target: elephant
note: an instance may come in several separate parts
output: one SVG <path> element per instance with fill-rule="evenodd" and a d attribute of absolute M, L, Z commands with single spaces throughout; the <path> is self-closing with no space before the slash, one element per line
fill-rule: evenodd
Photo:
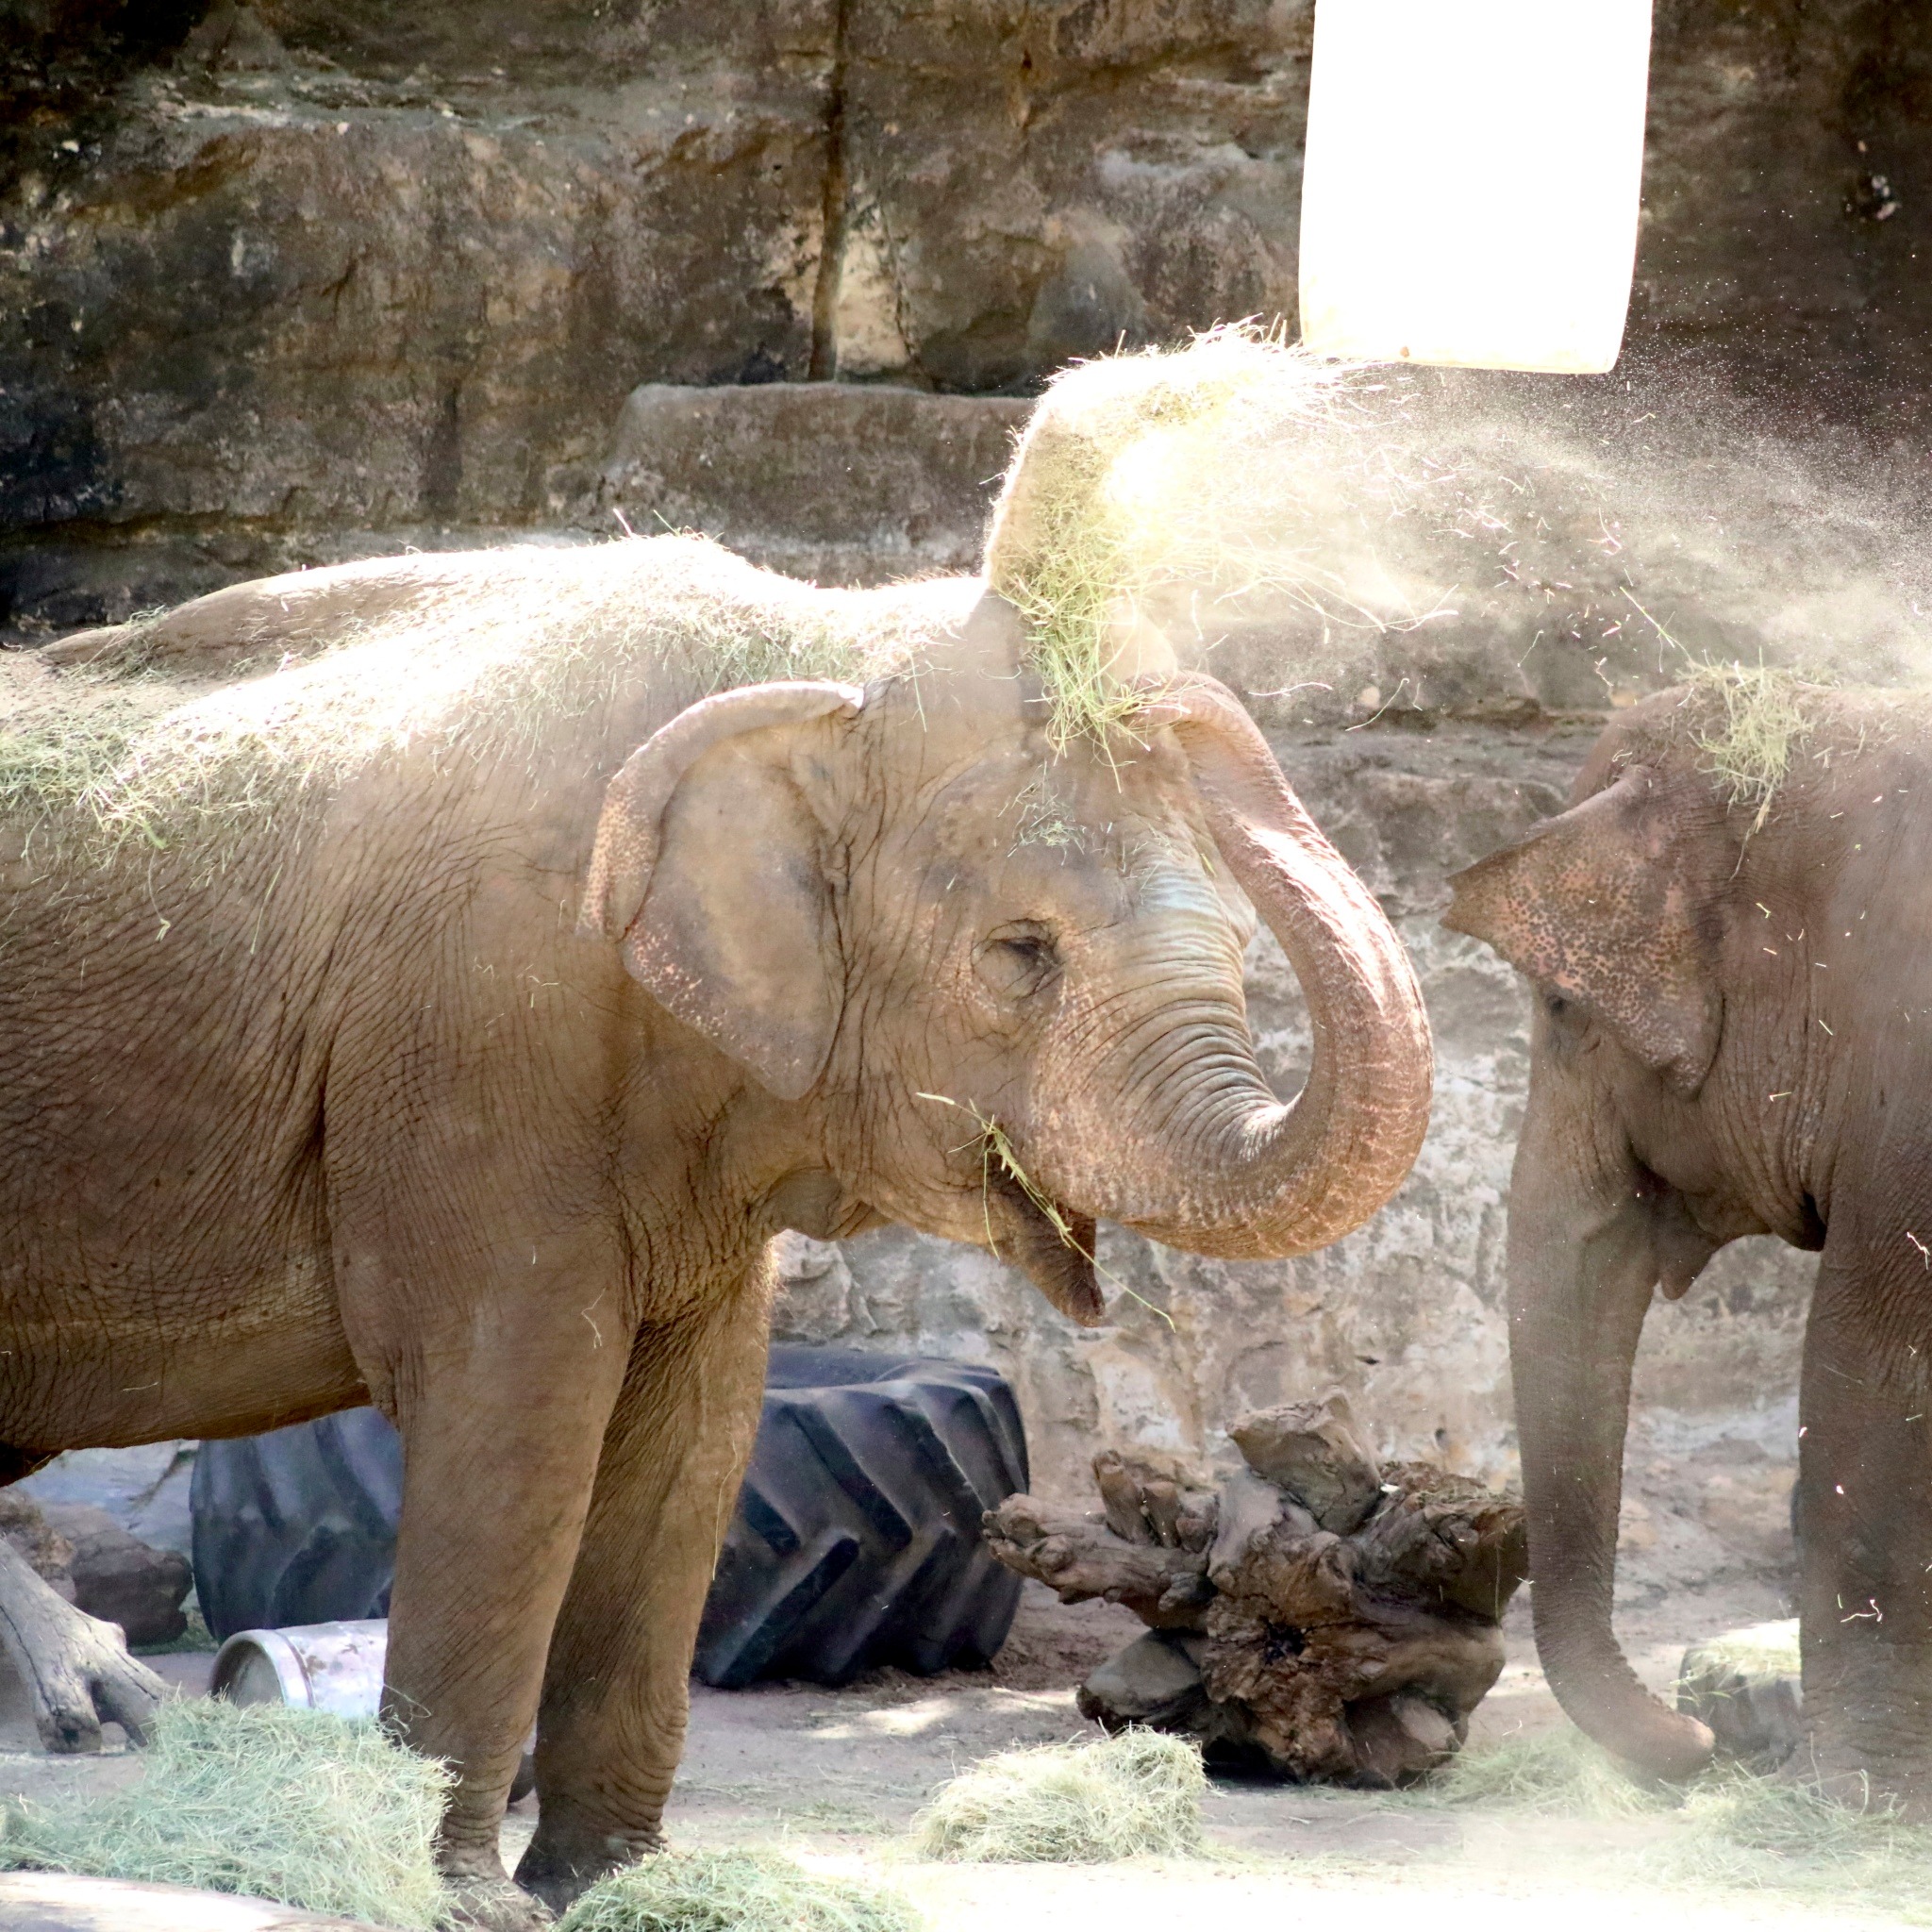
<path fill-rule="evenodd" d="M 1608 724 L 1576 779 L 1571 808 L 1455 876 L 1445 924 L 1487 942 L 1528 978 L 1535 996 L 1528 1096 L 1511 1181 L 1507 1247 L 1508 1323 L 1539 1652 L 1556 1696 L 1582 1729 L 1643 1774 L 1681 1780 L 1708 1761 L 1711 1733 L 1651 1697 L 1628 1668 L 1612 1633 L 1612 1591 L 1632 1361 L 1654 1291 L 1678 1298 L 1726 1242 L 1763 1234 L 1821 1256 L 1802 1359 L 1798 1489 L 1801 1651 L 1808 1750 L 1791 1768 L 1831 1789 L 1878 1789 L 1921 1810 L 1932 1795 L 1932 909 L 1924 883 L 1932 872 L 1932 712 L 1904 692 L 1823 689 L 1773 673 L 1707 675 L 1638 703 Z"/>
<path fill-rule="evenodd" d="M 997 1251 L 1075 1323 L 1098 1321 L 1097 1218 L 1206 1255 L 1286 1257 L 1330 1241 L 1372 1214 L 1412 1164 L 1428 1114 L 1430 1038 L 1412 970 L 1376 903 L 1307 817 L 1235 696 L 1202 673 L 1151 671 L 1125 724 L 1057 731 L 1015 607 L 973 576 L 870 591 L 821 590 L 771 575 L 694 536 L 362 561 L 227 589 L 157 621 L 54 646 L 57 662 L 13 665 L 33 704 L 152 705 L 157 679 L 214 681 L 126 724 L 101 774 L 51 800 L 6 774 L 0 1107 L 9 1147 L 0 1261 L 0 1478 L 15 1479 L 67 1447 L 254 1432 L 367 1402 L 395 1421 L 407 1453 L 383 1713 L 401 1738 L 456 1769 L 438 1856 L 471 1923 L 523 1927 L 654 1845 L 681 1746 L 695 1628 L 759 1413 L 774 1238 L 787 1228 L 832 1240 L 890 1220 Z M 1308 996 L 1316 1050 L 1305 1091 L 1284 1105 L 1261 1077 L 1245 1021 L 1241 964 L 1256 910 L 1281 940 Z M 104 1714 L 140 1724 L 142 1686 L 94 1650 L 42 1697 L 48 1728 L 85 1745 Z M 533 1721 L 541 1821 L 511 1883 L 496 1852 L 504 1798 Z M 27 1586 L 0 1566 L 0 1628 Z"/>

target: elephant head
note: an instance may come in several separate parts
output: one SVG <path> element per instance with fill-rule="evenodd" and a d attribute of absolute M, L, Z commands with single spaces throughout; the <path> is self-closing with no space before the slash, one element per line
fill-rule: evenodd
<path fill-rule="evenodd" d="M 1086 1324 L 1103 1312 L 1091 1254 L 1098 1217 L 1200 1253 L 1251 1257 L 1293 1256 L 1337 1239 L 1374 1212 L 1410 1168 L 1426 1123 L 1432 1064 L 1425 1015 L 1407 958 L 1375 902 L 1301 808 L 1259 734 L 1227 690 L 1203 675 L 1158 679 L 1130 726 L 1056 747 L 1012 606 L 986 591 L 953 637 L 920 666 L 858 687 L 821 681 L 751 686 L 700 702 L 656 733 L 628 761 L 607 793 L 584 904 L 585 930 L 619 939 L 629 974 L 804 1123 L 813 1153 L 777 1187 L 778 1218 L 814 1233 L 846 1232 L 867 1212 L 991 1248 L 1020 1263 L 1058 1308 Z M 1306 1089 L 1283 1105 L 1262 1078 L 1246 1024 L 1241 967 L 1253 905 L 1283 943 L 1307 994 L 1316 1051 Z"/>

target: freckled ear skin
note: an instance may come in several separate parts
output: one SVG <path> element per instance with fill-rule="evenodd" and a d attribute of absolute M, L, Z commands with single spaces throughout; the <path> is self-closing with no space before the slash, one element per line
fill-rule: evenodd
<path fill-rule="evenodd" d="M 1634 1055 L 1687 1098 L 1698 1091 L 1715 1056 L 1722 1024 L 1714 917 L 1738 855 L 1706 781 L 1634 764 L 1614 784 L 1455 876 L 1444 926 L 1482 940 L 1540 986 L 1590 1008 Z"/>
<path fill-rule="evenodd" d="M 829 1053 L 842 998 L 818 823 L 792 770 L 801 727 L 829 715 L 857 713 L 863 694 L 856 686 L 802 682 L 754 687 L 701 701 L 641 746 L 606 791 L 578 931 L 621 941 L 625 968 L 668 1010 L 743 1064 L 766 1089 L 785 1100 L 801 1097 L 817 1081 Z"/>

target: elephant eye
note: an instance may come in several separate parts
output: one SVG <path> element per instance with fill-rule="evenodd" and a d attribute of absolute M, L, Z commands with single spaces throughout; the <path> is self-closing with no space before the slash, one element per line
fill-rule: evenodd
<path fill-rule="evenodd" d="M 1027 923 L 1006 927 L 990 936 L 977 949 L 974 965 L 983 980 L 996 991 L 1009 998 L 1024 998 L 1043 987 L 1059 968 L 1059 957 L 1051 934 L 1041 926 Z"/>

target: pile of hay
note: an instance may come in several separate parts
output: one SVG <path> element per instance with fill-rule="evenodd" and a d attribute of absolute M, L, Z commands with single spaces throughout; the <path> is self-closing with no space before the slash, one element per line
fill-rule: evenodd
<path fill-rule="evenodd" d="M 1095 1863 L 1141 1855 L 1191 1856 L 1201 1843 L 1201 1799 L 1205 1779 L 1199 1748 L 1191 1742 L 1144 1730 L 1127 1730 L 1103 1741 L 1014 1751 L 992 1756 L 945 1786 L 913 1826 L 923 1856 L 952 1861 Z"/>
<path fill-rule="evenodd" d="M 1824 1791 L 1810 1784 L 1750 1774 L 1712 1779 L 1690 1793 L 1685 1803 L 1682 1829 L 1645 1857 L 1648 1874 L 1671 1882 L 1834 1900 L 1855 1897 L 1868 1908 L 1888 1909 L 1911 1923 L 1932 1924 L 1932 1831 L 1906 1824 L 1891 1804 Z"/>
<path fill-rule="evenodd" d="M 1420 1802 L 1606 1821 L 1652 1815 L 1675 1804 L 1675 1794 L 1662 1788 L 1641 1785 L 1578 1728 L 1566 1722 L 1550 1729 L 1463 1752 L 1446 1764 L 1416 1796 Z"/>
<path fill-rule="evenodd" d="M 562 1920 L 558 1932 L 918 1932 L 921 1921 L 910 1906 L 894 1892 L 860 1882 L 814 1876 L 790 1859 L 773 1853 L 727 1851 L 655 1855 L 598 1883 L 580 1897 Z"/>
<path fill-rule="evenodd" d="M 1615 1849 L 1615 1862 L 1630 1878 L 1694 1890 L 1746 1890 L 1770 1897 L 1857 1902 L 1871 1911 L 1889 1910 L 1909 1924 L 1932 1924 L 1932 1830 L 1908 1824 L 1891 1804 L 1852 1790 L 1825 1791 L 1813 1783 L 1720 1765 L 1685 1788 L 1641 1785 L 1578 1730 L 1568 1724 L 1461 1755 L 1425 1790 L 1385 1802 L 1441 1804 L 1602 1822 L 1651 1820 L 1657 1828 L 1641 1845 Z M 1790 1625 L 1774 1624 L 1727 1636 L 1741 1668 L 1774 1669 L 1795 1662 Z"/>
<path fill-rule="evenodd" d="M 373 1724 L 277 1706 L 237 1707 L 224 1701 L 186 1700 L 164 1704 L 155 1719 L 141 1782 L 117 1791 L 9 1806 L 0 1841 L 0 1867 L 42 1869 L 261 1896 L 291 1907 L 419 1932 L 439 1924 L 446 1895 L 431 1861 L 434 1838 L 451 1777 L 443 1766 L 408 1751 Z"/>

